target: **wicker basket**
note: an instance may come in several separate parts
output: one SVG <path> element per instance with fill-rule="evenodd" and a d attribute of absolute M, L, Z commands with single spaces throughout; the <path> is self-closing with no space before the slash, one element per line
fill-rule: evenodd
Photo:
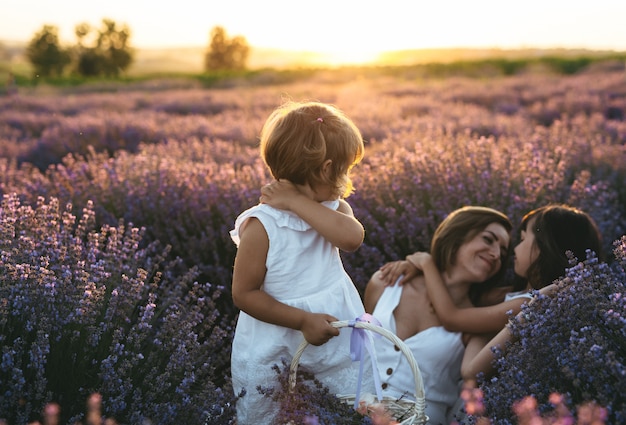
<path fill-rule="evenodd" d="M 424 424 L 429 420 L 425 413 L 425 398 L 422 377 L 418 366 L 411 351 L 401 339 L 391 332 L 379 326 L 363 321 L 337 321 L 330 324 L 336 328 L 351 327 L 361 328 L 373 331 L 385 337 L 397 346 L 407 359 L 415 380 L 415 391 L 414 395 L 415 401 L 404 399 L 397 399 L 385 396 L 380 402 L 395 420 L 399 421 L 401 425 L 419 425 Z M 302 354 L 309 344 L 305 339 L 300 345 L 295 353 L 290 366 L 289 385 L 289 390 L 293 391 L 295 387 L 296 381 L 297 368 Z M 338 395 L 336 396 L 350 405 L 354 404 L 356 394 L 349 395 Z"/>

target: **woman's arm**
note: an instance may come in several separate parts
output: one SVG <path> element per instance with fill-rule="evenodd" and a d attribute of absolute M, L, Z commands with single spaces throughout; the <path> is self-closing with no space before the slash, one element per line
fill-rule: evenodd
<path fill-rule="evenodd" d="M 341 199 L 339 207 L 336 211 L 326 207 L 313 199 L 312 190 L 306 186 L 299 187 L 286 180 L 272 182 L 261 189 L 261 202 L 279 209 L 292 211 L 309 224 L 326 239 L 335 246 L 344 251 L 352 252 L 360 247 L 364 239 L 364 229 L 362 225 L 354 216 L 352 208 L 345 200 Z"/>
<path fill-rule="evenodd" d="M 460 308 L 454 303 L 430 254 L 422 252 L 418 252 L 406 257 L 409 261 L 424 273 L 428 294 L 437 315 L 445 328 L 450 331 L 459 331 L 479 334 L 486 333 L 494 333 L 499 331 L 507 324 L 511 313 L 517 315 L 526 299 L 519 298 L 497 304 L 492 306 L 480 307 Z"/>
<path fill-rule="evenodd" d="M 339 330 L 328 324 L 338 319 L 330 315 L 309 312 L 292 307 L 278 301 L 261 289 L 266 273 L 265 263 L 269 246 L 269 241 L 264 228 L 258 219 L 251 217 L 240 230 L 240 240 L 234 266 L 232 286 L 232 295 L 234 304 L 239 308 L 257 319 L 265 322 L 302 331 L 306 340 L 313 345 L 320 345 L 339 334 Z"/>

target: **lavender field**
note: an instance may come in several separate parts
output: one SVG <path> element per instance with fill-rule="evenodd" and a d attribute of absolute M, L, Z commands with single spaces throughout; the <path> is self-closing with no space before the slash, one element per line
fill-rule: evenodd
<path fill-rule="evenodd" d="M 604 237 L 606 261 L 613 261 L 613 243 L 626 233 L 626 73 L 620 69 L 589 71 L 569 76 L 535 73 L 505 77 L 426 79 L 408 75 L 355 75 L 348 78 L 321 73 L 304 80 L 282 84 L 244 84 L 207 89 L 193 82 L 158 81 L 134 85 L 33 91 L 0 98 L 0 246 L 0 415 L 12 424 L 23 423 L 51 400 L 61 404 L 64 421 L 80 420 L 86 398 L 93 392 L 102 393 L 104 414 L 124 423 L 139 423 L 146 417 L 159 424 L 233 423 L 233 398 L 229 383 L 229 351 L 236 313 L 229 292 L 235 248 L 228 234 L 238 213 L 257 202 L 261 186 L 271 179 L 257 153 L 258 134 L 267 115 L 286 99 L 327 101 L 344 110 L 360 128 L 366 141 L 366 159 L 354 169 L 355 192 L 348 200 L 367 231 L 364 245 L 356 252 L 343 255 L 346 268 L 361 292 L 378 266 L 418 250 L 426 250 L 435 227 L 451 211 L 464 205 L 486 205 L 503 211 L 517 224 L 528 210 L 556 201 L 582 208 L 595 218 Z"/>

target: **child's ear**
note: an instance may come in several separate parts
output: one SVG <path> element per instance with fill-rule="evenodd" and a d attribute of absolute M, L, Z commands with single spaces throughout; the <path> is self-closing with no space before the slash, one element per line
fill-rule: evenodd
<path fill-rule="evenodd" d="M 322 173 L 326 176 L 330 175 L 331 171 L 332 161 L 331 159 L 327 159 L 323 164 L 321 170 L 322 168 Z"/>

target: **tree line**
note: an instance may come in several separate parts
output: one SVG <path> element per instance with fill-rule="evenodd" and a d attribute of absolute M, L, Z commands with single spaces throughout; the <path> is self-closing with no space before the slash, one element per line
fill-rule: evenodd
<path fill-rule="evenodd" d="M 119 24 L 110 19 L 104 18 L 98 28 L 94 27 L 87 23 L 78 24 L 75 28 L 76 43 L 66 48 L 60 43 L 58 26 L 44 25 L 33 37 L 26 47 L 26 56 L 33 69 L 34 76 L 45 77 L 61 77 L 69 74 L 90 77 L 104 76 L 111 78 L 118 77 L 131 66 L 135 57 L 135 51 L 130 44 L 131 30 L 126 24 Z M 222 26 L 214 26 L 210 32 L 210 41 L 204 57 L 204 71 L 235 70 L 246 69 L 250 48 L 245 37 L 241 36 L 230 37 Z"/>

